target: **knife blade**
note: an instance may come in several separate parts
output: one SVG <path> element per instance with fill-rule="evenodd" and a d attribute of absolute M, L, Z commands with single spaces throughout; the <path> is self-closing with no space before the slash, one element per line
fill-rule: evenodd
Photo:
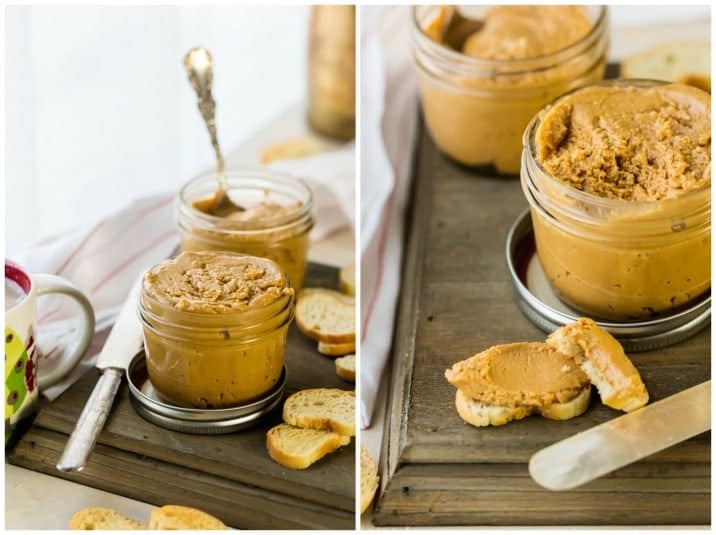
<path fill-rule="evenodd" d="M 569 490 L 589 482 L 606 474 L 711 429 L 710 395 L 711 385 L 710 380 L 664 399 L 575 435 L 543 449 L 532 456 L 529 463 L 530 476 L 540 485 L 551 490 Z"/>
<path fill-rule="evenodd" d="M 141 278 L 133 286 L 98 357 L 96 366 L 102 373 L 80 416 L 57 465 L 57 469 L 64 472 L 81 471 L 85 466 L 98 437 L 106 421 L 127 366 L 132 358 L 142 348 L 142 329 L 137 312 L 137 308 L 141 283 Z"/>

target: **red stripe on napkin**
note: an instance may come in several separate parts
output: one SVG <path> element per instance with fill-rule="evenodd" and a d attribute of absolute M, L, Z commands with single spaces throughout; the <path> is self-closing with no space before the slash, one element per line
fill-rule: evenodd
<path fill-rule="evenodd" d="M 63 263 L 60 266 L 56 271 L 56 274 L 59 275 L 67 268 L 70 263 L 76 256 L 86 245 L 93 236 L 94 236 L 104 223 L 104 221 L 100 221 L 78 244 Z"/>
<path fill-rule="evenodd" d="M 173 201 L 174 197 L 170 196 L 138 212 L 137 215 L 129 225 L 119 230 L 116 235 L 106 239 L 106 240 L 91 251 L 92 256 L 100 253 L 108 247 L 113 247 L 116 243 L 115 237 L 120 238 L 127 235 L 129 231 L 144 221 L 147 216 L 157 211 Z"/>
<path fill-rule="evenodd" d="M 384 224 L 382 225 L 377 260 L 377 275 L 361 332 L 361 340 L 365 341 L 368 323 L 369 324 L 377 298 L 379 289 L 381 287 L 383 275 L 385 248 L 386 241 L 394 206 L 394 197 L 397 181 L 403 179 L 406 165 L 410 165 L 410 150 L 412 147 L 412 140 L 406 139 L 405 135 L 402 139 L 402 143 L 393 160 L 392 165 L 395 172 L 393 185 L 387 202 L 385 218 Z"/>
<path fill-rule="evenodd" d="M 60 275 L 86 246 L 91 239 L 107 220 L 103 220 L 98 223 L 80 242 L 56 271 L 56 274 Z M 127 228 L 123 229 L 122 233 L 135 226 L 140 222 L 148 215 L 164 207 L 176 198 L 172 195 L 162 199 L 139 211 L 137 216 Z M 108 240 L 108 244 L 114 243 L 114 240 Z M 105 244 L 99 246 L 100 250 Z"/>
<path fill-rule="evenodd" d="M 95 293 L 103 286 L 118 275 L 139 258 L 146 253 L 169 238 L 176 235 L 176 229 L 171 229 L 158 237 L 158 238 L 142 249 L 134 254 L 129 258 L 114 269 L 91 290 L 91 293 Z"/>
<path fill-rule="evenodd" d="M 176 198 L 172 195 L 157 202 L 144 209 L 139 212 L 141 216 L 145 216 L 154 211 L 165 206 L 171 202 Z"/>

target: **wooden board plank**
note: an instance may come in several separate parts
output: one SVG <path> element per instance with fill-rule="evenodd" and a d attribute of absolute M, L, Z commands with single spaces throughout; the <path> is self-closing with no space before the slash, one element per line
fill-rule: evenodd
<path fill-rule="evenodd" d="M 181 465 L 166 463 L 152 458 L 98 445 L 93 453 L 92 461 L 83 471 L 62 476 L 69 480 L 160 506 L 170 503 L 200 508 L 220 518 L 230 526 L 242 529 L 351 529 L 354 524 L 353 513 L 318 506 L 299 499 L 267 491 L 261 488 L 239 484 L 229 479 L 214 476 L 193 470 Z M 58 476 L 53 464 L 63 449 L 66 435 L 34 426 L 13 452 L 14 463 L 53 476 Z"/>
<path fill-rule="evenodd" d="M 504 249 L 508 228 L 527 206 L 518 179 L 481 176 L 442 157 L 424 130 L 420 141 L 407 246 L 393 354 L 391 392 L 381 458 L 383 479 L 374 517 L 376 525 L 473 524 L 605 524 L 604 511 L 594 498 L 577 500 L 578 492 L 552 493 L 542 490 L 539 499 L 570 513 L 550 518 L 526 498 L 513 501 L 515 492 L 536 490 L 526 471 L 526 460 L 541 447 L 620 415 L 594 400 L 585 415 L 563 423 L 534 417 L 499 428 L 477 429 L 462 422 L 454 408 L 455 389 L 443 378 L 445 368 L 494 344 L 526 340 L 543 340 L 546 336 L 520 312 L 506 267 Z M 632 355 L 654 401 L 710 378 L 710 337 L 707 329 L 679 345 L 661 350 Z M 622 496 L 630 513 L 621 523 L 703 523 L 708 517 L 708 486 L 694 502 L 659 497 L 644 499 L 629 486 L 623 469 L 600 481 L 614 496 Z M 640 479 L 645 487 L 653 484 L 669 495 L 689 491 L 693 471 L 706 482 L 710 481 L 710 436 L 709 432 L 655 455 L 647 463 L 654 468 L 651 476 Z M 511 463 L 524 474 L 511 487 L 488 498 L 480 491 L 480 474 L 458 493 L 452 476 L 466 470 L 479 474 L 493 466 L 504 467 Z M 413 488 L 409 477 L 422 478 L 433 477 L 434 489 Z M 482 499 L 488 499 L 490 507 L 482 508 Z M 503 515 L 495 513 L 495 508 L 509 512 Z M 443 504 L 438 513 L 435 500 Z M 660 478 L 665 469 L 671 476 Z"/>
<path fill-rule="evenodd" d="M 597 518 L 600 525 L 710 524 L 710 470 L 707 464 L 652 463 L 646 460 L 568 493 L 549 492 L 535 484 L 528 476 L 525 464 L 450 464 L 409 466 L 403 467 L 389 485 L 400 485 L 388 491 L 391 496 L 389 503 L 383 503 L 379 522 L 384 525 L 423 525 L 428 524 L 461 525 L 594 525 Z"/>
<path fill-rule="evenodd" d="M 218 436 L 190 435 L 167 430 L 153 425 L 137 415 L 131 405 L 127 387 L 123 384 L 104 430 L 98 441 L 107 455 L 125 452 L 183 467 L 196 474 L 217 476 L 238 484 L 260 488 L 265 492 L 296 499 L 302 503 L 320 508 L 334 515 L 342 511 L 353 515 L 355 498 L 355 448 L 353 443 L 302 471 L 286 469 L 270 459 L 266 453 L 265 436 L 267 430 L 281 421 L 280 407 L 258 426 L 245 432 Z M 318 354 L 315 342 L 306 339 L 293 325 L 290 330 L 285 361 L 288 370 L 287 393 L 310 387 L 330 387 L 352 389 L 354 385 L 336 377 L 333 359 Z M 43 407 L 34 422 L 33 429 L 52 431 L 52 435 L 63 446 L 96 382 L 99 373 L 92 370 L 54 402 Z M 311 264 L 307 274 L 307 286 L 337 288 L 337 269 Z M 16 453 L 26 450 L 29 433 L 8 457 L 9 462 L 21 464 L 24 458 Z M 47 465 L 43 471 L 67 478 L 53 469 L 62 447 L 57 446 L 57 457 L 45 456 L 43 460 Z M 127 488 L 118 482 L 114 489 L 109 477 L 106 490 L 123 494 Z M 101 472 L 101 467 L 92 465 L 98 460 L 92 455 L 88 469 Z M 268 507 L 261 514 L 270 517 L 274 513 Z M 157 479 L 153 486 L 161 490 L 162 482 Z M 95 346 L 102 344 L 99 338 Z M 33 463 L 32 469 L 40 469 Z"/>

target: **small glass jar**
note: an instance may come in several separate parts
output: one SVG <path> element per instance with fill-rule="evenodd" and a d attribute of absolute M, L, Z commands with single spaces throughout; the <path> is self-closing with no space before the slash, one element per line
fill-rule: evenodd
<path fill-rule="evenodd" d="M 226 176 L 229 188 L 228 193 L 234 203 L 248 209 L 264 203 L 273 203 L 294 208 L 275 215 L 265 214 L 260 218 L 245 221 L 217 217 L 195 209 L 192 203 L 213 196 L 218 184 L 215 174 L 202 175 L 188 182 L 179 193 L 177 222 L 180 232 L 181 247 L 183 251 L 223 251 L 241 253 L 270 259 L 276 262 L 288 277 L 293 288 L 299 291 L 302 287 L 306 267 L 309 242 L 309 233 L 314 224 L 312 192 L 305 182 L 297 178 L 271 170 L 246 167 L 227 171 Z"/>
<path fill-rule="evenodd" d="M 538 257 L 550 284 L 564 302 L 595 318 L 620 321 L 641 320 L 663 315 L 685 307 L 710 290 L 710 215 L 711 187 L 695 191 L 674 199 L 638 202 L 606 198 L 583 192 L 563 183 L 545 171 L 536 159 L 535 136 L 547 107 L 533 119 L 525 132 L 521 177 L 522 188 L 530 206 Z M 650 87 L 664 82 L 618 80 L 602 83 L 606 85 Z"/>
<path fill-rule="evenodd" d="M 173 308 L 151 296 L 143 283 L 139 306 L 139 314 L 143 329 L 147 369 L 152 385 L 161 396 L 174 403 L 184 406 L 207 409 L 227 408 L 255 400 L 270 390 L 278 381 L 282 373 L 288 328 L 294 316 L 294 292 L 288 292 L 266 306 L 222 314 L 190 312 Z M 291 288 L 287 280 L 285 288 Z"/>
<path fill-rule="evenodd" d="M 345 5 L 320 5 L 311 7 L 309 27 L 308 74 L 308 122 L 312 129 L 321 134 L 340 140 L 352 140 L 355 134 L 355 6 Z"/>
<path fill-rule="evenodd" d="M 504 60 L 484 59 L 468 56 L 434 41 L 424 32 L 425 23 L 433 18 L 439 6 L 418 6 L 413 9 L 412 44 L 414 62 L 417 70 L 422 107 L 428 130 L 439 149 L 449 157 L 466 166 L 493 168 L 498 174 L 517 175 L 520 170 L 523 131 L 532 117 L 543 107 L 565 92 L 603 79 L 608 47 L 607 9 L 601 6 L 584 6 L 593 24 L 592 29 L 584 38 L 565 48 L 553 53 L 533 58 Z M 470 6 L 483 11 L 490 6 Z"/>

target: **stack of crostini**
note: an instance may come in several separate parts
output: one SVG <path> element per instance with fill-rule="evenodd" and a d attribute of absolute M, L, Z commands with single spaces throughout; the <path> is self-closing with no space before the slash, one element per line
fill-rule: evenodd
<path fill-rule="evenodd" d="M 305 469 L 323 457 L 343 446 L 348 445 L 355 434 L 355 392 L 330 388 L 305 389 L 295 393 L 286 400 L 283 410 L 284 423 L 275 426 L 267 433 L 267 447 L 270 457 L 283 466 L 294 469 Z"/>

